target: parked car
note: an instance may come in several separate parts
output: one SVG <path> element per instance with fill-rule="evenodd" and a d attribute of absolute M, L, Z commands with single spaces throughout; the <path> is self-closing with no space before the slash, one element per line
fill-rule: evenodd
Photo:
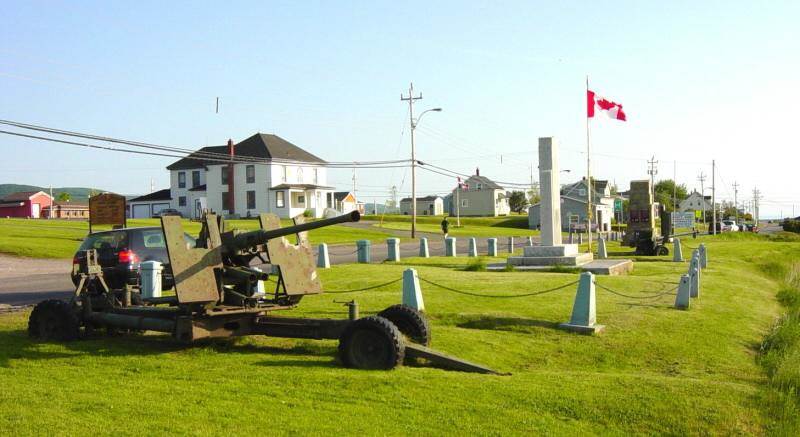
<path fill-rule="evenodd" d="M 734 220 L 723 220 L 722 223 L 722 231 L 725 232 L 737 232 L 739 231 L 739 227 L 735 222 Z"/>
<path fill-rule="evenodd" d="M 155 217 L 174 216 L 183 217 L 181 212 L 175 209 L 169 208 L 165 209 L 163 209 L 153 215 Z"/>
<path fill-rule="evenodd" d="M 753 223 L 745 223 L 744 225 L 743 223 L 744 230 L 747 231 L 757 233 L 758 231 L 758 226 L 757 226 Z"/>
<path fill-rule="evenodd" d="M 139 282 L 139 263 L 146 261 L 156 261 L 161 262 L 164 268 L 162 272 L 162 288 L 166 290 L 175 286 L 169 263 L 163 231 L 160 227 L 141 227 L 139 228 L 128 228 L 92 233 L 86 237 L 73 258 L 73 268 L 71 274 L 72 280 L 76 287 L 80 278 L 78 273 L 79 265 L 83 260 L 82 251 L 93 249 L 97 251 L 98 262 L 102 268 L 104 279 L 110 288 L 122 288 L 127 284 L 134 285 Z M 195 247 L 196 243 L 195 239 L 186 233 L 184 237 L 188 247 Z"/>

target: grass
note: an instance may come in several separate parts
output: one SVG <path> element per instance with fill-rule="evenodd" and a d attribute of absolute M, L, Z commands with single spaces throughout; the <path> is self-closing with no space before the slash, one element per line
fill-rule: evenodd
<path fill-rule="evenodd" d="M 0 219 L 0 253 L 39 258 L 71 258 L 88 232 L 88 223 L 81 221 L 55 220 Z M 324 242 L 331 244 L 351 243 L 359 239 L 384 239 L 391 235 L 377 229 L 371 230 L 352 228 L 341 224 L 309 231 L 309 239 L 312 244 Z M 228 220 L 225 227 L 247 230 L 259 229 L 258 220 Z M 128 227 L 153 226 L 160 226 L 160 219 L 132 219 L 128 221 Z M 184 220 L 183 225 L 186 232 L 195 236 L 200 232 L 200 223 Z M 290 220 L 282 220 L 282 227 L 291 225 Z M 110 229 L 106 226 L 97 229 Z"/>
<path fill-rule="evenodd" d="M 336 342 L 254 337 L 184 348 L 158 335 L 97 338 L 65 344 L 33 343 L 25 333 L 27 312 L 0 315 L 0 428 L 19 434 L 86 434 L 94 432 L 133 434 L 261 434 L 267 428 L 270 434 L 521 434 L 759 434 L 780 428 L 782 417 L 775 414 L 771 381 L 756 360 L 760 345 L 781 307 L 775 297 L 783 285 L 761 266 L 771 260 L 800 257 L 800 245 L 757 239 L 744 241 L 708 237 L 710 267 L 704 271 L 702 294 L 687 312 L 673 309 L 671 294 L 654 300 L 622 298 L 597 288 L 597 318 L 607 328 L 603 336 L 589 337 L 560 331 L 556 326 L 570 317 L 575 287 L 526 298 L 483 298 L 459 294 L 422 282 L 427 313 L 432 325 L 434 348 L 507 372 L 512 376 L 488 376 L 409 366 L 386 372 L 343 369 L 335 362 Z M 328 290 L 352 289 L 397 278 L 409 266 L 415 266 L 421 278 L 457 289 L 489 295 L 510 295 L 546 289 L 576 281 L 575 273 L 461 271 L 475 260 L 462 258 L 405 258 L 401 263 L 339 265 L 319 272 Z M 599 283 L 629 295 L 640 296 L 672 289 L 688 264 L 668 262 L 669 257 L 652 257 L 637 263 L 632 276 L 598 278 Z M 357 298 L 363 315 L 374 313 L 400 300 L 400 283 L 372 291 L 307 297 L 291 316 L 346 317 L 346 308 L 336 301 Z"/>

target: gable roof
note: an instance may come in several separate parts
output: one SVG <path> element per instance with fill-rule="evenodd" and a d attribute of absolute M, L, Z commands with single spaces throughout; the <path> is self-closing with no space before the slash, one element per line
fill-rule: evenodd
<path fill-rule="evenodd" d="M 441 196 L 435 195 L 429 195 L 427 196 L 421 197 L 417 197 L 416 201 L 434 201 L 437 199 L 441 198 Z M 401 199 L 401 202 L 406 202 L 410 203 L 412 198 L 409 197 Z"/>
<path fill-rule="evenodd" d="M 334 192 L 334 200 L 339 201 L 343 201 L 347 196 L 351 194 L 351 192 L 347 191 L 341 191 L 339 192 Z M 355 196 L 352 197 L 355 199 Z"/>
<path fill-rule="evenodd" d="M 325 164 L 324 160 L 274 134 L 266 134 L 258 133 L 234 145 L 234 156 L 243 157 L 252 157 L 267 160 L 277 160 Z M 214 164 L 225 164 L 218 159 L 205 157 L 202 152 L 218 153 L 223 155 L 228 154 L 228 146 L 212 146 L 204 147 L 186 157 L 179 160 L 167 166 L 167 170 L 174 170 L 200 168 Z"/>
<path fill-rule="evenodd" d="M 165 200 L 171 200 L 171 192 L 169 188 L 164 189 L 128 200 L 128 202 L 150 201 Z"/>
<path fill-rule="evenodd" d="M 33 196 L 39 193 L 45 194 L 49 197 L 50 196 L 42 191 L 27 191 L 23 192 L 17 192 L 9 194 L 0 200 L 0 201 L 5 202 L 25 201 L 29 199 Z"/>
<path fill-rule="evenodd" d="M 472 175 L 465 181 L 469 184 L 471 191 L 473 188 L 473 182 L 482 184 L 482 188 L 489 189 L 504 189 L 503 187 L 488 178 L 484 176 L 476 175 Z"/>

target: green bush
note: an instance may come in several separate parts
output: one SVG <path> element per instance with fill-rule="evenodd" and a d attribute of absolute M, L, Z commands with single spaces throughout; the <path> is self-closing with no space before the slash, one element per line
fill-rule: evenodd
<path fill-rule="evenodd" d="M 483 257 L 479 257 L 467 264 L 464 269 L 466 271 L 482 272 L 487 270 L 487 265 L 485 260 Z"/>
<path fill-rule="evenodd" d="M 800 233 L 800 220 L 790 219 L 786 219 L 782 224 L 783 230 L 788 232 L 799 233 Z"/>

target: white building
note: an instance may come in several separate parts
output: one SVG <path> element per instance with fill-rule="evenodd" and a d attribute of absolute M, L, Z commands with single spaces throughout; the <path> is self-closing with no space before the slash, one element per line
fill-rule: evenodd
<path fill-rule="evenodd" d="M 428 196 L 416 198 L 417 206 L 417 215 L 428 215 L 435 216 L 444 214 L 444 203 L 442 197 L 435 195 L 430 195 Z M 401 199 L 400 204 L 400 213 L 404 215 L 411 215 L 412 211 L 412 200 L 410 197 Z"/>
<path fill-rule="evenodd" d="M 181 212 L 184 217 L 199 218 L 205 209 L 229 216 L 240 217 L 255 216 L 263 212 L 273 213 L 285 219 L 301 215 L 307 210 L 315 218 L 322 217 L 325 209 L 334 207 L 333 187 L 327 186 L 327 170 L 324 160 L 275 135 L 258 133 L 236 144 L 204 147 L 196 152 L 171 164 L 167 168 L 170 172 L 170 195 L 157 200 L 162 206 L 165 201 L 170 202 L 170 207 Z M 220 161 L 222 154 L 238 158 L 238 163 L 230 164 Z M 249 163 L 240 161 L 249 158 L 257 158 L 259 162 Z M 137 218 L 136 211 L 132 209 L 132 216 Z M 139 206 L 143 213 L 146 208 Z"/>
<path fill-rule="evenodd" d="M 678 210 L 681 212 L 708 211 L 712 210 L 711 196 L 702 196 L 698 191 L 694 191 L 683 200 L 679 204 Z"/>

